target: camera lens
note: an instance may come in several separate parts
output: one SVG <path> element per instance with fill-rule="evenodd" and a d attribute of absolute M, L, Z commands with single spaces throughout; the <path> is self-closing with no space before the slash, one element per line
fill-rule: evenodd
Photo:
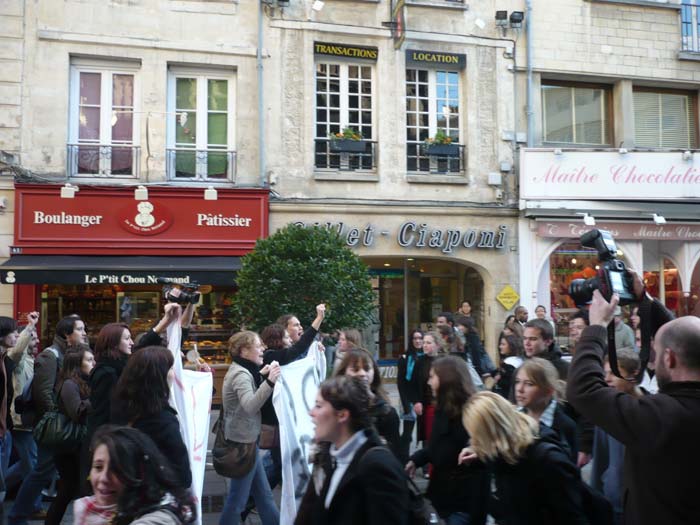
<path fill-rule="evenodd" d="M 571 282 L 569 286 L 569 295 L 577 306 L 582 306 L 591 302 L 592 301 L 593 293 L 596 289 L 599 289 L 600 284 L 597 276 L 589 279 L 576 279 Z"/>

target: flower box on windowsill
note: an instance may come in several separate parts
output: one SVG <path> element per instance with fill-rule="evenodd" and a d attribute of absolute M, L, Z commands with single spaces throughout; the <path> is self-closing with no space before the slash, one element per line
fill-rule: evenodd
<path fill-rule="evenodd" d="M 367 150 L 368 142 L 362 140 L 342 139 L 330 140 L 330 148 L 331 152 L 340 153 L 365 153 Z"/>
<path fill-rule="evenodd" d="M 424 146 L 424 152 L 429 156 L 460 157 L 460 144 L 433 144 L 428 146 Z"/>

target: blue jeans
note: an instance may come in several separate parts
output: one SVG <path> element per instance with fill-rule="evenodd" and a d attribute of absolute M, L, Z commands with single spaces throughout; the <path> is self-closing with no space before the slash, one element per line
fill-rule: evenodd
<path fill-rule="evenodd" d="M 256 448 L 256 464 L 246 476 L 236 479 L 229 479 L 230 489 L 218 525 L 238 525 L 240 521 L 240 516 L 245 508 L 249 495 L 252 495 L 261 520 L 263 525 L 279 525 L 280 518 L 278 509 L 275 504 L 273 495 L 269 485 L 261 459 Z"/>
<path fill-rule="evenodd" d="M 471 522 L 470 515 L 466 512 L 457 512 L 455 513 L 449 514 L 445 520 L 445 525 L 469 525 Z"/>
<path fill-rule="evenodd" d="M 24 480 L 18 492 L 13 505 L 8 516 L 8 525 L 26 525 L 28 516 L 34 513 L 41 505 L 42 490 L 52 482 L 56 471 L 52 452 L 41 446 L 37 446 L 37 462 L 34 468 L 31 472 Z"/>
<path fill-rule="evenodd" d="M 6 478 L 9 467 L 10 456 L 12 451 L 12 436 L 9 430 L 6 432 L 4 437 L 0 438 L 0 502 L 4 501 L 6 493 Z"/>
<path fill-rule="evenodd" d="M 24 478 L 26 478 L 35 466 L 37 459 L 37 447 L 31 431 L 12 430 L 14 448 L 19 459 L 9 469 L 5 481 L 8 490 L 9 490 L 20 484 Z"/>

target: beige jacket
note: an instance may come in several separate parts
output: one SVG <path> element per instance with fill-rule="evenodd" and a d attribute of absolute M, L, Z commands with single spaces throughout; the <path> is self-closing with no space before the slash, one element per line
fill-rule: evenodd
<path fill-rule="evenodd" d="M 223 386 L 224 433 L 226 440 L 244 443 L 251 443 L 258 440 L 261 429 L 261 408 L 272 393 L 273 389 L 265 380 L 256 391 L 253 376 L 249 371 L 234 362 L 230 367 L 224 379 Z"/>

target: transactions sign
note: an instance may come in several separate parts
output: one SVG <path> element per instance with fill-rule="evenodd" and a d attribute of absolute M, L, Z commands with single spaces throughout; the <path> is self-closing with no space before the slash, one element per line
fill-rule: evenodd
<path fill-rule="evenodd" d="M 556 154 L 551 150 L 522 150 L 521 155 L 521 199 L 528 199 L 660 200 L 679 199 L 700 199 L 700 154 L 694 155 L 681 152 L 637 152 L 621 153 L 617 151 L 566 151 Z"/>

